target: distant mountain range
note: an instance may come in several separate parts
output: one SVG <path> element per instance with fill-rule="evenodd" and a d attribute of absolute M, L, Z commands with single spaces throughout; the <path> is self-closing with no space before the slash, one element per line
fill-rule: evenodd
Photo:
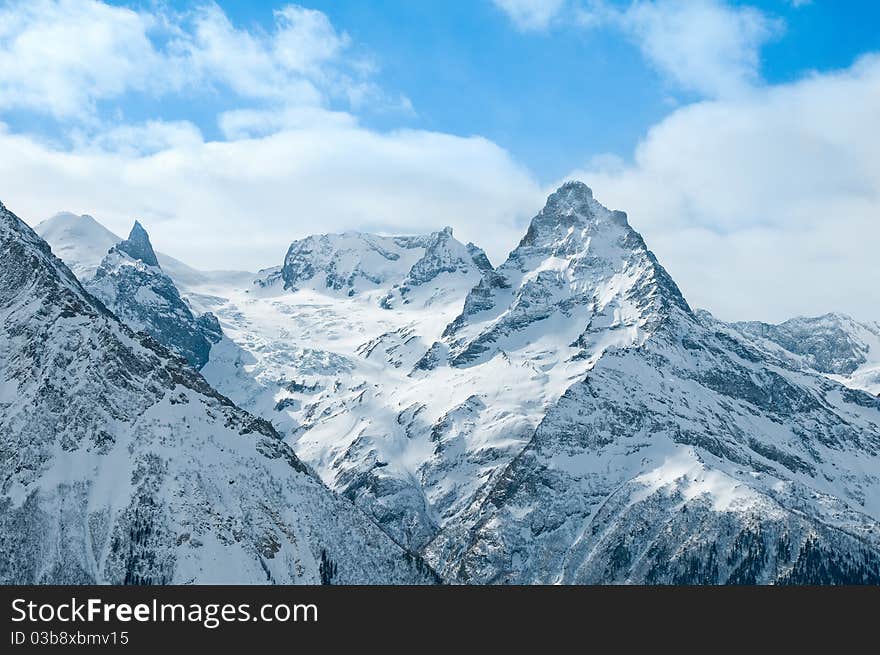
<path fill-rule="evenodd" d="M 458 242 L 449 228 L 422 236 L 316 235 L 292 242 L 280 264 L 255 274 L 197 271 L 156 252 L 139 222 L 124 241 L 88 216 L 60 214 L 31 229 L 3 209 L 0 284 L 0 425 L 8 474 L 0 493 L 0 579 L 9 582 L 251 582 L 492 583 L 789 584 L 880 583 L 880 325 L 836 314 L 781 323 L 725 323 L 692 308 L 623 212 L 605 209 L 583 183 L 569 182 L 554 192 L 509 257 L 495 269 L 479 246 Z"/>

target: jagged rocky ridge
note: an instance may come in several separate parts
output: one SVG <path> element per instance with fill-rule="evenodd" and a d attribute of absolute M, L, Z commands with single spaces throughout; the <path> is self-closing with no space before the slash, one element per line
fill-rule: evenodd
<path fill-rule="evenodd" d="M 475 288 L 445 335 L 452 366 L 469 366 L 495 349 L 533 342 L 528 331 L 566 335 L 571 358 L 594 357 L 596 363 L 549 408 L 528 444 L 510 463 L 492 486 L 426 547 L 426 554 L 450 580 L 483 583 L 781 583 L 880 582 L 880 402 L 804 371 L 738 340 L 735 331 L 695 317 L 673 282 L 619 212 L 610 212 L 597 204 L 586 186 L 571 182 L 552 195 L 519 246 L 498 270 L 495 284 Z M 565 325 L 574 319 L 575 328 L 588 327 L 573 341 Z M 613 333 L 627 335 L 609 347 L 600 346 Z"/>
<path fill-rule="evenodd" d="M 268 422 L 248 414 L 211 388 L 200 375 L 149 337 L 132 332 L 88 292 L 33 231 L 0 204 L 0 436 L 0 453 L 4 471 L 0 493 L 0 583 L 319 583 L 425 583 L 437 580 L 430 568 L 395 543 L 358 509 L 326 489 L 283 441 Z"/>
<path fill-rule="evenodd" d="M 161 268 L 146 231 L 136 220 L 129 237 L 110 248 L 92 278 L 85 282 L 86 289 L 101 301 L 121 320 L 134 330 L 144 332 L 186 360 L 194 367 L 200 368 L 207 363 L 211 346 L 222 339 L 222 330 L 215 316 L 209 312 L 196 317 L 180 295 L 173 281 Z"/>
<path fill-rule="evenodd" d="M 776 325 L 754 321 L 734 323 L 733 327 L 758 348 L 788 359 L 795 365 L 818 371 L 851 387 L 861 389 L 880 396 L 880 322 L 859 322 L 848 316 L 834 313 L 816 317 L 798 317 Z"/>
<path fill-rule="evenodd" d="M 316 235 L 291 243 L 279 274 L 287 289 L 309 288 L 340 292 L 350 296 L 382 287 L 387 292 L 381 298 L 381 305 L 388 309 L 397 302 L 409 303 L 412 290 L 428 283 L 445 273 L 465 276 L 491 270 L 491 265 L 483 251 L 471 243 L 463 244 L 454 239 L 452 228 L 447 227 L 440 231 L 426 235 L 387 237 L 356 232 L 330 235 Z"/>
<path fill-rule="evenodd" d="M 423 554 L 449 581 L 481 583 L 791 583 L 878 582 L 880 407 L 872 396 L 837 383 L 856 385 L 851 376 L 819 370 L 821 352 L 837 348 L 822 338 L 801 354 L 690 309 L 679 290 L 623 214 L 603 208 L 584 184 L 568 183 L 551 196 L 517 248 L 497 270 L 483 264 L 465 272 L 442 272 L 415 286 L 404 281 L 426 252 L 372 235 L 314 237 L 295 243 L 293 263 L 266 272 L 259 285 L 244 291 L 210 283 L 183 291 L 217 314 L 229 339 L 214 348 L 204 372 L 213 385 L 276 425 L 296 451 L 330 487 L 352 499 L 398 541 Z M 424 244 L 443 232 L 410 239 Z"/>

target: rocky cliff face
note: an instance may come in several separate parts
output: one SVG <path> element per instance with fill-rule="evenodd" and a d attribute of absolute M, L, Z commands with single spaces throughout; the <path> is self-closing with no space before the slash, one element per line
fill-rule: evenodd
<path fill-rule="evenodd" d="M 530 442 L 506 469 L 487 497 L 474 504 L 457 527 L 443 531 L 428 548 L 429 555 L 451 579 L 474 583 L 616 583 L 669 584 L 880 583 L 880 402 L 868 395 L 792 369 L 737 341 L 731 332 L 708 329 L 683 311 L 667 318 L 642 346 L 606 353 L 584 379 L 574 384 L 546 414 Z"/>
<path fill-rule="evenodd" d="M 173 281 L 161 268 L 146 231 L 136 221 L 129 237 L 111 248 L 98 267 L 93 277 L 85 282 L 86 289 L 104 303 L 114 314 L 135 331 L 145 332 L 198 369 L 207 363 L 211 346 L 222 339 L 222 331 L 216 317 L 209 313 L 196 317 L 181 296 Z"/>
<path fill-rule="evenodd" d="M 360 511 L 325 488 L 265 420 L 255 418 L 212 389 L 201 376 L 148 336 L 135 334 L 88 293 L 34 232 L 0 204 L 0 386 L 0 454 L 5 468 L 0 489 L 0 581 L 4 584 L 47 583 L 317 583 L 322 581 L 321 562 L 333 561 L 333 583 L 420 583 L 434 581 L 434 574 L 418 559 L 400 548 Z"/>
<path fill-rule="evenodd" d="M 733 324 L 734 328 L 759 349 L 787 358 L 793 365 L 817 371 L 852 387 L 880 395 L 880 324 L 873 322 L 859 322 L 849 316 L 831 313 L 823 316 L 794 318 L 777 325 L 758 322 L 741 322 Z"/>

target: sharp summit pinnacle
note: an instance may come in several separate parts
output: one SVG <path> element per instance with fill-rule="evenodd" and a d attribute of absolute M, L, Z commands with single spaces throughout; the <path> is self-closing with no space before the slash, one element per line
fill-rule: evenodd
<path fill-rule="evenodd" d="M 133 258 L 141 261 L 148 265 L 156 267 L 160 267 L 156 256 L 151 244 L 148 234 L 141 224 L 136 219 L 128 238 L 117 245 L 117 249 L 127 254 Z"/>

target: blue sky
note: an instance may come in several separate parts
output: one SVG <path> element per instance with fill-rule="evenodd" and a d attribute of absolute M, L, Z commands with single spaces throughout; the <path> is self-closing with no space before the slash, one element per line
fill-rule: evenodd
<path fill-rule="evenodd" d="M 480 243 L 497 263 L 516 242 L 549 190 L 566 178 L 582 177 L 603 203 L 625 210 L 692 301 L 726 318 L 771 318 L 838 310 L 880 319 L 876 243 L 880 238 L 880 145 L 875 134 L 880 97 L 880 4 L 823 0 L 462 0 L 446 2 L 319 0 L 307 2 L 101 2 L 97 0 L 0 0 L 0 152 L 0 200 L 33 223 L 61 209 L 93 214 L 119 233 L 140 217 L 162 250 L 203 268 L 257 268 L 279 263 L 288 242 L 311 232 L 349 229 L 412 232 L 452 225 L 460 238 Z"/>
<path fill-rule="evenodd" d="M 518 29 L 502 8 L 490 1 L 460 0 L 438 3 L 397 0 L 315 0 L 306 6 L 322 11 L 337 29 L 350 35 L 353 50 L 370 60 L 375 69 L 371 79 L 389 93 L 410 99 L 412 110 L 391 106 L 362 106 L 354 109 L 363 125 L 380 130 L 410 127 L 467 136 L 482 135 L 513 153 L 541 182 L 553 181 L 599 154 L 613 153 L 628 159 L 648 128 L 678 106 L 703 99 L 701 94 L 674 84 L 641 55 L 636 41 L 617 30 L 585 30 L 583 26 L 562 20 L 546 29 Z M 828 71 L 847 67 L 864 52 L 880 50 L 880 3 L 851 0 L 799 3 L 788 0 L 767 0 L 751 2 L 731 2 L 729 6 L 752 7 L 783 23 L 762 49 L 759 73 L 768 84 L 789 82 L 813 71 Z M 222 108 L 241 105 L 240 98 L 224 92 L 153 98 L 143 93 L 126 93 L 101 104 L 105 115 L 122 114 L 130 120 L 191 120 L 208 139 L 223 139 L 215 118 Z M 216 3 L 234 24 L 244 29 L 272 32 L 276 22 L 274 11 L 284 3 L 221 0 Z M 4 118 L 12 127 L 60 137 L 66 127 L 31 111 L 13 111 Z M 202 3 L 175 1 L 166 5 L 183 13 Z M 154 3 L 114 1 L 115 6 L 150 8 Z M 345 101 L 335 97 L 328 104 L 344 111 L 353 110 Z M 609 2 L 610 6 L 624 8 L 631 2 Z"/>
<path fill-rule="evenodd" d="M 593 31 L 586 35 L 580 26 L 563 23 L 548 30 L 512 30 L 509 18 L 493 3 L 462 0 L 443 2 L 324 0 L 309 5 L 322 11 L 376 57 L 379 67 L 378 81 L 384 88 L 397 90 L 411 99 L 417 115 L 410 117 L 385 113 L 366 113 L 364 122 L 384 130 L 402 124 L 463 135 L 482 134 L 511 151 L 544 182 L 556 179 L 599 153 L 613 152 L 628 158 L 646 129 L 670 112 L 672 106 L 697 100 L 700 96 L 672 85 L 640 55 L 637 45 L 617 31 Z M 797 7 L 785 0 L 730 4 L 752 6 L 786 22 L 778 36 L 770 40 L 762 53 L 760 72 L 769 84 L 790 81 L 810 72 L 848 67 L 863 52 L 880 49 L 880 3 L 851 0 L 815 2 Z M 267 3 L 221 2 L 230 15 L 243 22 L 256 21 L 269 28 L 273 19 Z"/>

